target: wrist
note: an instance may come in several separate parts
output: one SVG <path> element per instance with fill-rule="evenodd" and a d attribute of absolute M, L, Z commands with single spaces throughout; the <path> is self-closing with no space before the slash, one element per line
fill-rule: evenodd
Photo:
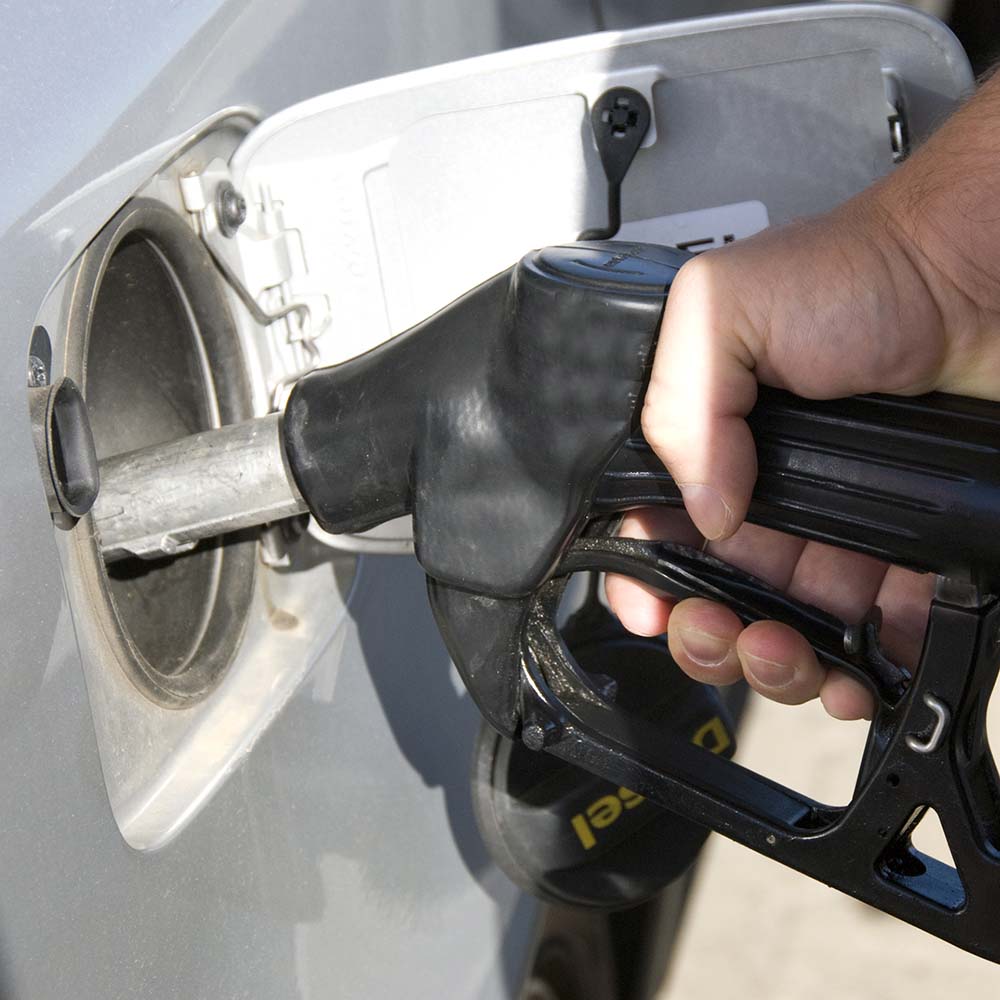
<path fill-rule="evenodd" d="M 935 386 L 950 391 L 1000 399 L 1000 169 L 997 155 L 1000 145 L 1000 77 L 986 94 L 963 108 L 904 165 L 853 201 L 852 208 L 863 217 L 867 237 L 891 265 L 899 294 L 926 296 L 928 311 L 925 322 L 939 326 L 943 350 Z"/>
<path fill-rule="evenodd" d="M 946 283 L 980 308 L 1000 313 L 1000 74 L 987 81 L 978 92 L 916 151 L 913 156 L 869 192 L 891 224 L 892 232 L 914 256 L 930 284 Z"/>

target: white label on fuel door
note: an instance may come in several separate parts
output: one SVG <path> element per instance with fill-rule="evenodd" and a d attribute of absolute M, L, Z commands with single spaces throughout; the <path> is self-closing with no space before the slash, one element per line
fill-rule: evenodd
<path fill-rule="evenodd" d="M 769 221 L 766 207 L 761 201 L 746 201 L 736 203 L 623 223 L 615 239 L 675 246 L 696 253 L 712 249 L 754 234 L 768 227 Z"/>

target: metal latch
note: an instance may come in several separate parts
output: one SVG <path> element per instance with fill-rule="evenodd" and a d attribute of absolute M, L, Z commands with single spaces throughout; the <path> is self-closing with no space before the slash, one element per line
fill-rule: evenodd
<path fill-rule="evenodd" d="M 894 71 L 883 69 L 883 76 L 887 108 L 887 118 L 893 163 L 900 163 L 910 154 L 910 140 L 908 120 L 901 79 Z"/>

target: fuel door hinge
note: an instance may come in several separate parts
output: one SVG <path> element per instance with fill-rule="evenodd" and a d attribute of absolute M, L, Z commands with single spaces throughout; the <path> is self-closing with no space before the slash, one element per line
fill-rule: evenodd
<path fill-rule="evenodd" d="M 235 313 L 247 350 L 248 362 L 257 372 L 256 384 L 266 386 L 267 397 L 260 409 L 279 410 L 292 384 L 321 361 L 317 341 L 330 326 L 329 296 L 311 286 L 300 231 L 285 226 L 282 203 L 266 185 L 247 193 L 236 189 L 227 163 L 217 158 L 202 171 L 190 173 L 179 179 L 183 207 L 192 215 L 201 237 L 238 304 Z"/>

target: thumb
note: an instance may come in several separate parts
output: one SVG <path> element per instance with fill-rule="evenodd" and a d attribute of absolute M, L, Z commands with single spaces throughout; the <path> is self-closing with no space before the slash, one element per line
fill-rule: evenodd
<path fill-rule="evenodd" d="M 686 509 L 698 530 L 711 541 L 732 535 L 745 518 L 757 473 L 756 456 L 752 435 L 745 419 L 756 401 L 755 334 L 735 282 L 728 280 L 724 251 L 692 259 L 680 269 L 669 294 L 642 414 L 642 429 L 647 441 L 669 470 L 682 493 Z"/>

